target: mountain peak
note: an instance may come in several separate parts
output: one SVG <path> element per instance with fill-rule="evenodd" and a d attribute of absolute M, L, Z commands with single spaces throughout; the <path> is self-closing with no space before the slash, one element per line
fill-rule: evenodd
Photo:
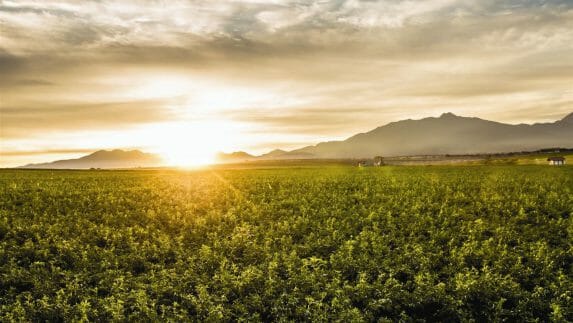
<path fill-rule="evenodd" d="M 560 120 L 560 122 L 568 124 L 573 124 L 573 112 L 571 113 L 570 113 L 564 117 L 564 118 Z"/>
<path fill-rule="evenodd" d="M 113 150 L 98 150 L 93 153 L 76 159 L 58 160 L 53 162 L 36 164 L 29 164 L 22 167 L 27 168 L 39 168 L 62 169 L 76 169 L 99 168 L 122 168 L 145 167 L 156 167 L 161 166 L 162 159 L 157 155 L 143 152 L 139 150 L 127 150 L 115 149 Z"/>
<path fill-rule="evenodd" d="M 128 157 L 139 157 L 147 155 L 139 150 L 124 150 L 120 149 L 106 150 L 102 149 L 102 150 L 95 151 L 95 152 L 83 157 L 85 158 L 89 157 L 90 158 L 103 158 L 103 157 L 107 158 Z"/>
<path fill-rule="evenodd" d="M 282 155 L 286 153 L 287 153 L 287 152 L 281 149 L 275 149 L 263 155 L 266 156 L 273 156 Z"/>
<path fill-rule="evenodd" d="M 220 161 L 224 162 L 233 161 L 243 161 L 250 160 L 255 157 L 243 151 L 233 151 L 235 152 L 227 153 L 221 152 L 217 153 L 217 160 Z"/>
<path fill-rule="evenodd" d="M 392 156 L 438 155 L 445 154 L 470 154 L 499 153 L 517 151 L 533 151 L 549 147 L 571 147 L 573 143 L 572 139 L 573 127 L 573 113 L 554 125 L 532 125 L 528 126 L 507 124 L 473 117 L 458 116 L 450 112 L 442 114 L 438 117 L 430 117 L 417 120 L 406 120 L 394 122 L 374 129 L 368 132 L 355 135 L 343 141 L 320 143 L 314 146 L 309 146 L 295 151 L 309 153 L 320 158 L 370 158 L 377 155 Z"/>
<path fill-rule="evenodd" d="M 448 112 L 441 114 L 440 118 L 444 119 L 449 118 L 458 118 L 458 116 L 451 112 Z"/>

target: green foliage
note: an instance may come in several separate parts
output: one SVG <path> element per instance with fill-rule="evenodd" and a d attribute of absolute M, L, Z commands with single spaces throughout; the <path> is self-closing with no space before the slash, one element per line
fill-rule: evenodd
<path fill-rule="evenodd" d="M 352 167 L 195 171 L 32 171 L 4 170 L 0 172 L 0 321 L 332 321 L 567 321 L 573 321 L 573 167 L 508 166 L 434 167 L 389 167 L 360 169 Z"/>

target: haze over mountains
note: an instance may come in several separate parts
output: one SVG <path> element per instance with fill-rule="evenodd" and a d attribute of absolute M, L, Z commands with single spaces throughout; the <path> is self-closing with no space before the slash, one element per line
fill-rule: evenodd
<path fill-rule="evenodd" d="M 390 123 L 367 132 L 354 135 L 345 140 L 325 142 L 289 151 L 277 149 L 259 156 L 254 156 L 244 152 L 220 153 L 217 157 L 219 162 L 240 162 L 244 161 L 292 159 L 371 158 L 376 155 L 387 156 L 441 155 L 448 154 L 478 154 L 531 151 L 554 147 L 573 148 L 573 113 L 553 123 L 544 123 L 512 125 L 470 117 L 457 116 L 451 113 L 445 113 L 438 117 L 431 117 L 418 120 L 406 120 Z M 143 153 L 139 151 L 99 151 L 87 156 L 77 159 L 56 161 L 51 163 L 25 165 L 24 168 L 113 168 L 154 167 L 161 166 L 161 158 L 156 155 Z"/>
<path fill-rule="evenodd" d="M 109 151 L 101 150 L 77 159 L 60 160 L 48 163 L 30 164 L 20 167 L 21 168 L 48 169 L 80 169 L 101 168 L 108 169 L 146 167 L 160 167 L 163 163 L 162 159 L 157 155 L 143 152 L 136 150 L 126 151 L 118 149 Z"/>
<path fill-rule="evenodd" d="M 289 153 L 297 153 L 310 154 L 319 158 L 357 158 L 372 157 L 376 155 L 389 156 L 416 155 L 463 154 L 497 153 L 523 151 L 531 151 L 551 147 L 573 147 L 573 113 L 553 123 L 540 123 L 531 125 L 525 124 L 513 125 L 469 117 L 462 117 L 449 113 L 445 113 L 438 117 L 431 117 L 418 120 L 406 120 L 390 123 L 365 133 L 355 135 L 343 141 L 336 141 L 320 143 L 314 146 L 308 146 Z"/>

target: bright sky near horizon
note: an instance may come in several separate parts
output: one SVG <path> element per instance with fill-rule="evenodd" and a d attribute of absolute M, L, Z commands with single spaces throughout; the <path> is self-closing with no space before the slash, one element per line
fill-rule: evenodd
<path fill-rule="evenodd" d="M 163 1 L 157 0 L 114 1 L 108 0 L 0 0 L 0 167 L 77 157 L 98 149 L 134 148 L 161 153 L 174 164 L 206 162 L 215 151 L 243 150 L 258 154 L 275 148 L 290 149 L 326 140 L 340 139 L 396 120 L 439 115 L 445 111 L 509 123 L 554 121 L 573 111 L 573 1 L 424 0 L 412 1 L 338 0 L 334 1 L 278 0 Z"/>

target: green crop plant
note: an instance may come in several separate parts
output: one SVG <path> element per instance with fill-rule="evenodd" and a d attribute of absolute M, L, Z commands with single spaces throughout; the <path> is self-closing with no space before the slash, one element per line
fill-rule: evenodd
<path fill-rule="evenodd" d="M 456 166 L 355 168 L 342 166 L 325 167 L 186 171 L 165 170 L 99 171 L 0 170 L 0 321 L 309 321 L 557 321 L 573 321 L 573 167 L 522 166 Z"/>

